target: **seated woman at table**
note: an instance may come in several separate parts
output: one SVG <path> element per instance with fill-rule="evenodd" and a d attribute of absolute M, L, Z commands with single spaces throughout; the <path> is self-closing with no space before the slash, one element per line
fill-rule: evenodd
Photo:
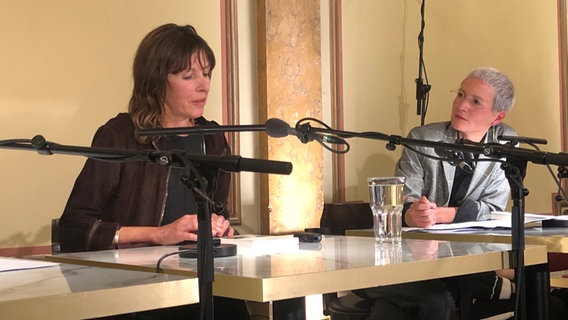
<path fill-rule="evenodd" d="M 197 239 L 198 222 L 196 213 L 197 207 L 195 196 L 180 180 L 185 173 L 184 168 L 176 168 L 145 161 L 113 162 L 88 159 L 76 181 L 59 222 L 61 249 L 68 252 L 113 249 L 135 245 L 171 245 Z M 120 113 L 98 129 L 93 139 L 92 146 L 128 150 L 184 150 L 189 153 L 223 155 L 231 153 L 223 133 L 202 136 L 186 135 L 158 137 L 136 137 L 136 130 L 143 129 L 187 127 L 217 124 L 202 117 L 209 91 L 212 72 L 215 66 L 215 58 L 212 50 L 205 40 L 189 25 L 165 24 L 147 34 L 140 44 L 133 62 L 133 75 L 134 85 L 128 113 Z M 218 205 L 214 206 L 218 211 L 211 213 L 211 232 L 214 237 L 232 236 L 234 231 L 229 222 L 226 208 L 230 179 L 230 173 L 218 170 L 211 175 L 207 190 L 208 195 Z M 245 301 L 214 297 L 215 319 L 237 318 L 249 319 Z M 134 319 L 145 319 L 152 315 L 156 318 L 185 319 L 197 316 L 199 304 L 148 313 L 138 314 Z"/>
<path fill-rule="evenodd" d="M 413 147 L 419 153 L 405 147 L 396 167 L 395 175 L 405 177 L 403 220 L 404 226 L 427 227 L 437 224 L 490 219 L 491 211 L 503 211 L 506 207 L 510 192 L 509 184 L 499 162 L 476 161 L 483 156 L 468 155 L 457 165 L 427 157 L 423 153 L 439 158 L 441 151 L 425 147 Z M 516 131 L 502 122 L 514 104 L 514 86 L 506 75 L 493 68 L 477 68 L 467 75 L 456 92 L 449 121 L 429 124 L 411 129 L 408 138 L 453 143 L 459 138 L 482 143 L 497 142 L 498 135 L 516 135 Z M 371 319 L 450 319 L 455 311 L 460 289 L 461 277 L 426 281 L 358 290 L 354 293 L 376 301 Z M 507 311 L 513 308 L 514 300 L 510 299 L 514 291 L 514 270 L 501 270 L 470 276 L 473 284 L 472 293 L 476 303 L 501 301 Z"/>
<path fill-rule="evenodd" d="M 504 211 L 511 191 L 500 162 L 488 161 L 475 161 L 484 156 L 463 154 L 466 158 L 457 165 L 429 158 L 409 149 L 405 148 L 401 157 L 397 163 L 395 174 L 406 177 L 404 190 L 405 196 L 404 217 L 403 222 L 406 226 L 425 227 L 440 223 L 447 223 L 490 219 L 491 211 Z M 450 121 L 430 124 L 414 128 L 409 134 L 409 138 L 453 143 L 460 139 L 483 143 L 498 142 L 497 137 L 501 135 L 517 135 L 512 128 L 503 123 L 506 114 L 511 110 L 514 100 L 514 92 L 513 85 L 505 75 L 494 69 L 488 68 L 480 68 L 471 72 L 462 82 L 454 98 Z M 438 157 L 440 151 L 424 147 L 415 147 L 418 151 Z"/>
<path fill-rule="evenodd" d="M 436 224 L 490 219 L 491 211 L 501 211 L 505 209 L 510 193 L 509 183 L 498 162 L 476 161 L 483 156 L 465 154 L 463 159 L 457 165 L 429 158 L 406 147 L 396 166 L 395 175 L 405 177 L 403 220 L 404 226 L 427 227 Z M 472 284 L 471 291 L 474 302 L 473 312 L 483 312 L 483 317 L 514 310 L 514 270 L 506 269 L 463 277 L 442 279 L 359 290 L 355 293 L 376 301 L 371 319 L 403 318 L 422 319 L 450 319 L 455 311 L 462 285 L 468 281 Z M 516 135 L 515 131 L 502 122 L 514 104 L 514 86 L 507 76 L 494 68 L 478 68 L 469 73 L 461 83 L 453 102 L 450 121 L 430 124 L 412 129 L 408 138 L 453 143 L 459 138 L 482 143 L 497 142 L 498 135 Z M 553 296 L 551 302 L 551 319 L 556 319 L 567 312 L 566 307 Z M 431 148 L 415 147 L 419 151 L 438 158 L 442 152 Z M 477 313 L 471 317 L 482 316 Z"/>

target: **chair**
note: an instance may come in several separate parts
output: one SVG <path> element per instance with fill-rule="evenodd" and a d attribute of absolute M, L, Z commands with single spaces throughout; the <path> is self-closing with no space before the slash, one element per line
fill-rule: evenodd
<path fill-rule="evenodd" d="M 306 231 L 314 231 L 329 235 L 344 235 L 346 230 L 351 229 L 364 229 L 373 227 L 373 218 L 372 211 L 368 202 L 348 202 L 344 203 L 329 203 L 325 204 L 320 221 L 320 228 L 312 229 L 306 229 Z M 339 296 L 338 293 L 329 293 L 323 295 L 323 314 L 329 316 L 331 320 L 359 320 L 366 319 L 370 314 L 372 305 L 372 301 L 366 300 L 348 292 L 345 296 Z"/>
<path fill-rule="evenodd" d="M 59 241 L 59 225 L 58 227 L 59 222 L 59 218 L 56 218 L 51 220 L 51 244 L 52 254 L 60 253 L 61 249 Z"/>

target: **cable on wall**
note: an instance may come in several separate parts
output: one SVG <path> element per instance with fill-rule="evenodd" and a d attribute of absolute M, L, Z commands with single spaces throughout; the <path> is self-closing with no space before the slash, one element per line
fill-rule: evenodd
<path fill-rule="evenodd" d="M 421 6 L 421 28 L 418 37 L 419 59 L 419 64 L 418 77 L 416 81 L 417 115 L 420 115 L 421 119 L 421 125 L 424 125 L 425 118 L 428 106 L 429 97 L 429 93 L 431 86 L 428 81 L 426 69 L 423 58 L 424 31 L 425 23 L 424 15 L 425 9 L 425 0 L 423 0 Z M 422 75 L 424 72 L 424 81 Z"/>

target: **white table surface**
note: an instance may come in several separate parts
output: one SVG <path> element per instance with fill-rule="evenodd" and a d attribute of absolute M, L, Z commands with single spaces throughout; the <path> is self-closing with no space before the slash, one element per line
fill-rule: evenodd
<path fill-rule="evenodd" d="M 377 245 L 371 237 L 324 236 L 322 243 L 308 244 L 271 246 L 260 246 L 255 249 L 248 243 L 238 244 L 238 255 L 214 259 L 215 277 L 213 285 L 213 294 L 220 296 L 263 302 L 301 297 L 309 295 L 400 283 L 474 273 L 511 267 L 509 256 L 510 244 L 500 244 L 404 239 L 400 246 L 386 245 Z M 82 264 L 101 267 L 143 271 L 155 271 L 157 262 L 165 254 L 178 251 L 177 246 L 154 246 L 149 247 L 77 253 L 65 253 L 46 257 L 51 261 Z M 162 260 L 161 267 L 164 273 L 195 277 L 197 269 L 196 259 L 183 258 L 173 255 Z M 547 257 L 545 246 L 527 246 L 525 253 L 525 265 L 546 263 Z"/>
<path fill-rule="evenodd" d="M 55 264 L 54 266 L 25 270 L 0 272 L 0 318 L 5 319 L 77 319 L 99 317 L 166 307 L 195 303 L 199 301 L 197 279 L 173 275 L 105 268 L 100 268 L 81 265 Z"/>

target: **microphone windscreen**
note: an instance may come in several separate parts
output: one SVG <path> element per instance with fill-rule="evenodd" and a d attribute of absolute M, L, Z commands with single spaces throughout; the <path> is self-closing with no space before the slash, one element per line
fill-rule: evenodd
<path fill-rule="evenodd" d="M 272 160 L 252 159 L 243 158 L 239 160 L 238 171 L 247 171 L 261 173 L 284 174 L 289 175 L 292 171 L 292 165 L 290 162 L 276 161 Z"/>
<path fill-rule="evenodd" d="M 291 128 L 288 123 L 280 119 L 276 118 L 272 118 L 267 120 L 265 124 L 266 130 L 266 132 L 270 137 L 279 138 L 288 136 L 289 132 Z"/>

